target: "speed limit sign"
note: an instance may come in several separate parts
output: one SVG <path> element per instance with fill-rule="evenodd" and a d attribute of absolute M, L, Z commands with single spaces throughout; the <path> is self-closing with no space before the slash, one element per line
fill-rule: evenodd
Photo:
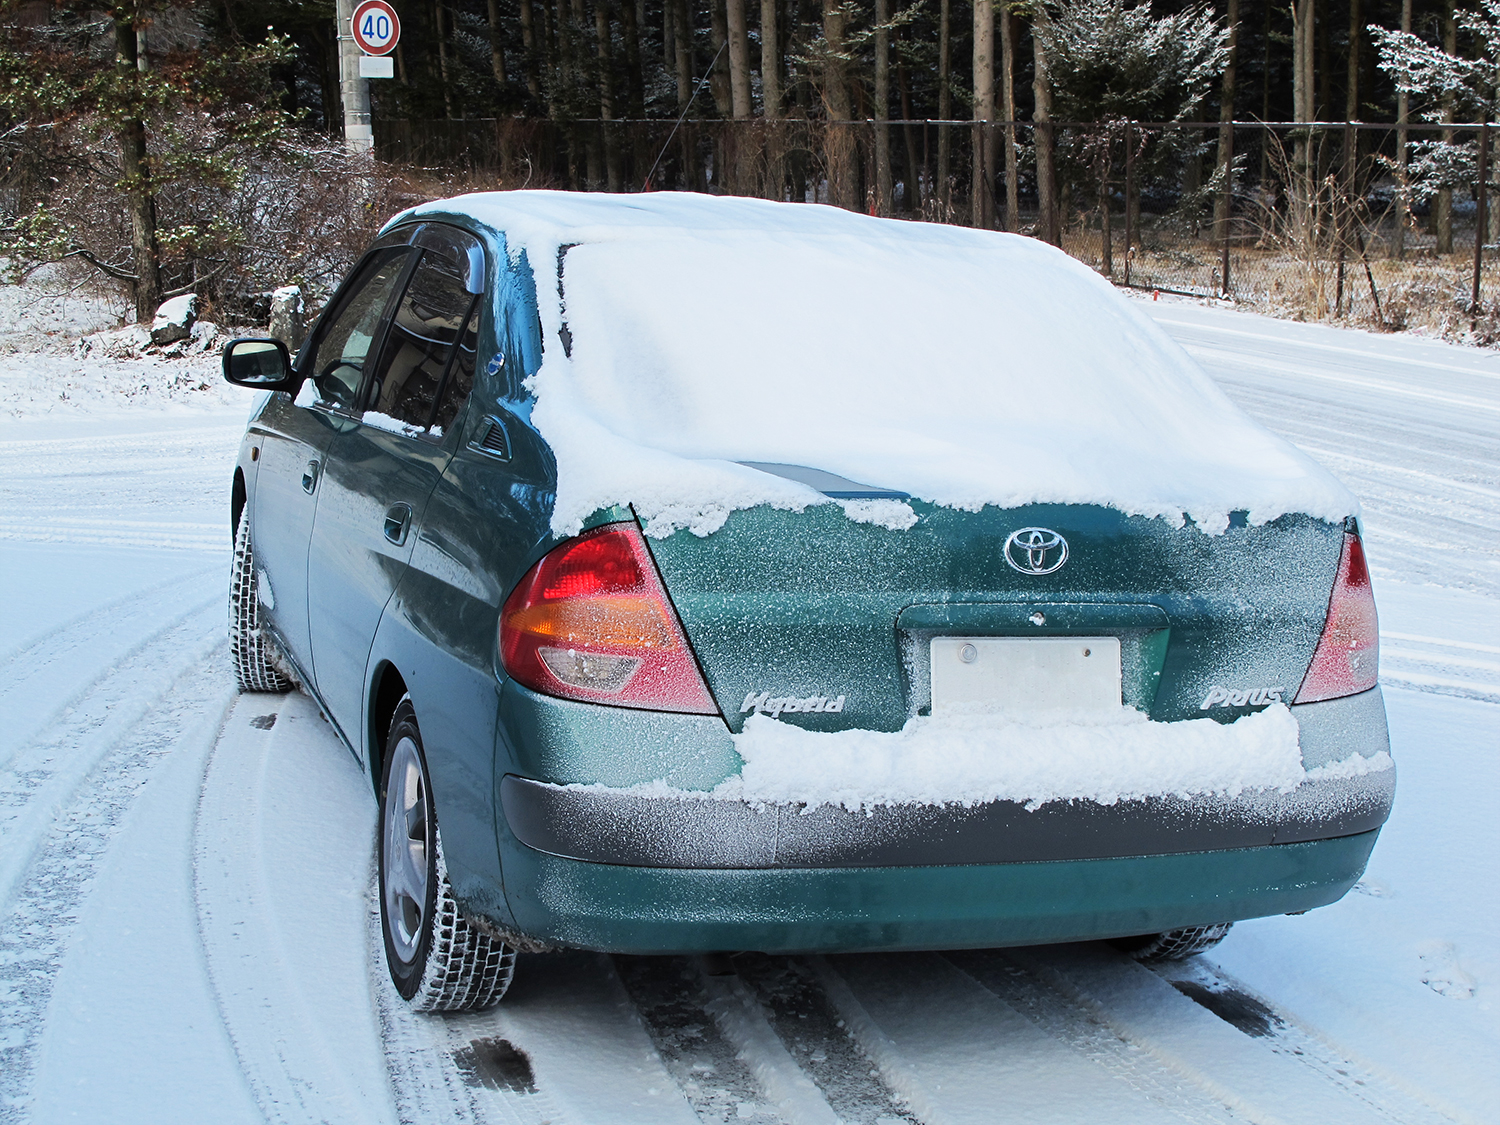
<path fill-rule="evenodd" d="M 385 0 L 361 0 L 354 10 L 351 20 L 351 33 L 356 43 L 364 53 L 377 56 L 387 54 L 395 48 L 400 36 L 400 22 L 392 5 Z"/>

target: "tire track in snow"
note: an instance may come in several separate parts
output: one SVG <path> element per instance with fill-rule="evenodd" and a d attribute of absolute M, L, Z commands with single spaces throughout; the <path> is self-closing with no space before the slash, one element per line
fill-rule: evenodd
<path fill-rule="evenodd" d="M 1395 1122 L 1438 1125 L 1468 1119 L 1460 1112 L 1430 1103 L 1422 1093 L 1394 1076 L 1350 1055 L 1286 1013 L 1275 1009 L 1270 1003 L 1215 966 L 1208 957 L 1151 966 L 1153 971 L 1177 990 L 1253 1038 L 1263 1039 L 1274 1053 L 1296 1060 L 1357 1100 L 1367 1103 L 1381 1118 Z"/>
<path fill-rule="evenodd" d="M 1311 1034 L 1300 1031 L 1278 1043 L 1271 1030 L 1292 1024 L 1257 998 L 1251 998 L 1260 1010 L 1243 1005 L 1242 994 L 1221 977 L 1213 988 L 1225 994 L 1233 991 L 1241 1009 L 1267 1022 L 1266 1033 L 1247 1032 L 1249 1022 L 1224 1020 L 1220 1013 L 1232 1011 L 1229 996 L 1217 1010 L 1150 969 L 1100 944 L 1009 950 L 1005 956 L 1085 1010 L 1125 1040 L 1145 1052 L 1166 1071 L 1173 1072 L 1224 1103 L 1235 1116 L 1263 1125 L 1325 1125 L 1329 1122 L 1416 1125 L 1452 1125 L 1453 1119 L 1391 1087 Z M 1187 973 L 1208 971 L 1187 966 Z"/>
<path fill-rule="evenodd" d="M 1107 1068 L 1031 1019 L 938 954 L 871 954 L 816 958 L 828 994 L 892 1090 L 897 1091 L 924 1125 L 1015 1123 L 1070 1125 L 1093 1120 L 1158 1125 L 1164 1118 L 1163 1107 L 1118 1068 Z"/>
<path fill-rule="evenodd" d="M 303 695 L 242 694 L 228 719 L 205 773 L 194 830 L 193 869 L 198 933 L 214 1000 L 249 1088 L 267 1122 L 303 1125 L 333 1120 L 394 1125 L 398 1116 L 381 1057 L 380 1022 L 370 990 L 365 947 L 368 880 L 374 839 L 374 805 L 359 767 L 327 726 L 311 699 Z"/>
<path fill-rule="evenodd" d="M 0 679 L 6 686 L 0 689 L 0 698 L 14 690 L 11 670 L 21 664 L 30 667 L 42 666 L 100 636 L 113 634 L 122 623 L 118 618 L 140 616 L 156 621 L 160 606 L 152 604 L 186 584 L 209 580 L 210 576 L 223 574 L 225 567 L 217 563 L 199 570 L 173 576 L 158 583 L 131 592 L 91 608 L 55 625 L 23 638 L 0 656 Z"/>
<path fill-rule="evenodd" d="M 840 1120 L 851 1125 L 893 1125 L 916 1122 L 903 1098 L 886 1084 L 875 1061 L 858 1040 L 828 993 L 817 963 L 806 958 L 771 957 L 750 952 L 732 958 L 739 980 L 751 989 L 762 1006 L 771 1029 L 783 1043 L 792 1063 L 806 1073 Z"/>
<path fill-rule="evenodd" d="M 819 1088 L 793 1058 L 752 991 L 735 973 L 702 971 L 701 984 L 708 998 L 706 1006 L 727 1041 L 735 1047 L 737 1056 L 752 1074 L 762 1092 L 770 1099 L 783 1119 L 801 1125 L 840 1125 L 840 1119 Z"/>
<path fill-rule="evenodd" d="M 128 684 L 118 683 L 118 670 L 124 663 L 139 665 L 143 656 L 163 648 L 163 640 L 177 637 L 185 623 L 214 606 L 223 604 L 222 593 L 193 599 L 186 608 L 163 616 L 159 607 L 146 603 L 131 607 L 127 615 L 104 624 L 116 627 L 101 640 L 99 632 L 81 628 L 52 651 L 39 653 L 39 660 L 18 675 L 4 676 L 5 686 L 0 689 L 0 715 L 9 745 L 0 751 L 0 772 L 24 768 L 22 757 L 50 739 L 46 732 L 72 720 L 69 712 L 91 703 L 89 696 L 98 694 L 103 685 L 115 683 L 111 696 L 119 704 L 129 697 Z M 84 649 L 88 652 L 76 665 L 54 674 L 50 666 Z"/>
<path fill-rule="evenodd" d="M 694 960 L 684 957 L 616 957 L 613 964 L 662 1062 L 700 1122 L 726 1125 L 733 1121 L 778 1123 L 786 1121 L 762 1092 L 751 1065 L 742 1058 L 739 1046 L 724 1034 L 710 1009 L 712 999 Z"/>
<path fill-rule="evenodd" d="M 10 901 L 57 818 L 79 801 L 79 791 L 91 775 L 176 688 L 173 677 L 183 675 L 183 669 L 204 664 L 211 655 L 226 648 L 214 600 L 184 612 L 172 623 L 135 647 L 129 655 L 92 680 L 35 740 L 14 750 L 0 781 L 0 904 Z M 143 691 L 141 684 L 156 685 Z"/>
<path fill-rule="evenodd" d="M 1228 1123 L 1237 1120 L 1229 1107 L 1204 1090 L 1183 1086 L 1177 1073 L 1164 1070 L 1128 1041 L 1121 1037 L 1093 1012 L 1069 998 L 1001 951 L 967 951 L 945 954 L 945 958 L 959 970 L 1062 1043 L 1136 1089 L 1174 1118 L 1197 1123 Z"/>
<path fill-rule="evenodd" d="M 179 746 L 213 740 L 232 699 L 226 644 L 221 638 L 204 659 L 183 659 L 180 644 L 174 662 L 169 644 L 150 670 L 158 680 L 173 677 L 143 705 L 109 726 L 94 750 L 90 766 L 64 806 L 47 818 L 40 838 L 25 850 L 32 862 L 21 867 L 25 882 L 15 877 L 0 902 L 0 1054 L 0 1123 L 24 1121 L 36 1050 L 56 976 L 70 940 L 78 906 L 91 892 L 91 882 L 114 834 L 152 770 Z M 66 750 L 69 737 L 82 738 L 83 731 L 65 726 L 57 735 L 58 747 Z M 99 685 L 100 689 L 124 686 L 110 682 L 142 669 L 121 668 Z M 10 837 L 5 841 L 4 861 L 12 861 Z"/>

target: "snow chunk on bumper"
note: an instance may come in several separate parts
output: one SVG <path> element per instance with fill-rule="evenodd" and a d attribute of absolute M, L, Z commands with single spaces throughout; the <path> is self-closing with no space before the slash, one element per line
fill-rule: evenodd
<path fill-rule="evenodd" d="M 1311 777 L 1301 763 L 1297 721 L 1285 705 L 1277 705 L 1225 725 L 1208 718 L 1160 724 L 1127 707 L 1100 719 L 1071 715 L 1060 721 L 1021 719 L 978 710 L 911 719 L 900 732 L 850 731 L 815 733 L 761 714 L 752 716 L 734 742 L 744 764 L 741 774 L 716 787 L 713 796 L 750 802 L 828 804 L 853 809 L 902 804 L 978 804 L 1000 800 L 1018 801 L 1033 809 L 1054 801 L 1086 800 L 1106 805 L 1152 797 L 1233 797 L 1256 789 L 1289 792 Z M 1388 753 L 1367 759 L 1356 755 L 1327 774 L 1346 776 L 1392 768 Z"/>

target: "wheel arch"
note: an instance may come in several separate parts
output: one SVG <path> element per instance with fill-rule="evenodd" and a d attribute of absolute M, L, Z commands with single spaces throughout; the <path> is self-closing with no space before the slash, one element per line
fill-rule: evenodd
<path fill-rule="evenodd" d="M 366 744 L 369 749 L 369 770 L 372 784 L 378 795 L 383 770 L 387 740 L 392 719 L 402 698 L 407 695 L 406 683 L 398 668 L 389 661 L 381 661 L 371 679 L 371 687 Z"/>
<path fill-rule="evenodd" d="M 238 465 L 234 472 L 231 491 L 231 536 L 232 540 L 237 536 L 241 517 L 247 502 L 247 488 L 243 471 Z"/>

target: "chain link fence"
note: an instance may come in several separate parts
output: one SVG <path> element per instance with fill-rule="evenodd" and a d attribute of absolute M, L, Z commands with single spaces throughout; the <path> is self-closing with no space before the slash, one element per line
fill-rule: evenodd
<path fill-rule="evenodd" d="M 1475 329 L 1484 339 L 1500 338 L 1499 201 L 1488 126 L 1468 124 L 1065 123 L 894 121 L 558 121 L 518 118 L 375 123 L 377 156 L 394 163 L 465 172 L 478 183 L 600 191 L 687 190 L 823 203 L 891 217 L 1005 229 L 1048 239 L 1123 286 L 1231 300 L 1281 315 L 1312 319 L 1346 318 L 1383 328 Z"/>

